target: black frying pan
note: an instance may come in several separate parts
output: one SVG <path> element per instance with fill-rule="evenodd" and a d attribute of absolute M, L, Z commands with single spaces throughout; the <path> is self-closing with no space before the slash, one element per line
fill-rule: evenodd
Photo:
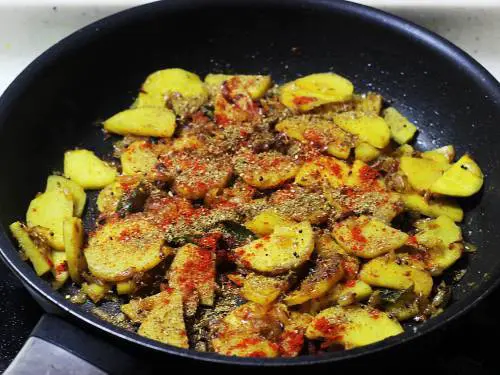
<path fill-rule="evenodd" d="M 118 345 L 127 343 L 138 350 L 162 352 L 207 361 L 235 364 L 293 365 L 332 362 L 376 352 L 413 339 L 446 324 L 475 305 L 497 285 L 500 279 L 500 258 L 498 254 L 500 198 L 499 142 L 500 138 L 500 84 L 469 56 L 441 38 L 410 23 L 374 9 L 341 1 L 304 0 L 283 2 L 278 0 L 232 1 L 171 0 L 138 7 L 101 20 L 79 31 L 51 48 L 31 64 L 8 89 L 0 100 L 0 171 L 3 182 L 0 186 L 0 253 L 7 264 L 50 312 L 57 312 L 80 327 L 113 336 Z M 7 230 L 8 224 L 23 217 L 30 200 L 43 186 L 46 176 L 55 169 L 61 170 L 63 151 L 79 146 L 90 148 L 103 155 L 110 151 L 110 143 L 104 142 L 98 122 L 130 105 L 143 79 L 151 72 L 164 67 L 181 67 L 202 75 L 211 72 L 270 73 L 276 81 L 283 82 L 308 73 L 332 70 L 352 79 L 358 91 L 377 91 L 418 125 L 421 130 L 416 142 L 418 148 L 425 149 L 448 144 L 456 144 L 458 155 L 469 151 L 479 163 L 486 175 L 485 187 L 477 197 L 464 201 L 466 212 L 464 233 L 467 240 L 480 246 L 477 254 L 461 261 L 457 268 L 469 267 L 463 279 L 455 285 L 453 302 L 443 314 L 425 323 L 411 327 L 403 334 L 366 347 L 316 357 L 306 356 L 290 359 L 265 360 L 228 357 L 174 348 L 139 336 L 105 322 L 79 306 L 71 304 L 45 281 L 37 277 L 29 264 L 22 261 Z M 80 350 L 73 342 L 68 329 L 52 331 L 48 327 L 54 318 L 46 318 L 38 328 L 38 334 L 74 352 Z M 118 371 L 117 364 L 98 357 L 90 342 L 80 355 L 109 371 Z"/>

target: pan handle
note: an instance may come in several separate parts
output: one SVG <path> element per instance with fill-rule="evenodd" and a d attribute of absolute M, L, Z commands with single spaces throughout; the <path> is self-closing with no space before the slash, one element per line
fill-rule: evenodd
<path fill-rule="evenodd" d="M 52 314 L 44 314 L 33 330 L 30 336 L 18 354 L 3 374 L 8 375 L 19 375 L 38 374 L 61 375 L 73 374 L 86 375 L 121 374 L 138 373 L 145 368 L 140 369 L 138 362 L 131 356 L 120 349 Z"/>

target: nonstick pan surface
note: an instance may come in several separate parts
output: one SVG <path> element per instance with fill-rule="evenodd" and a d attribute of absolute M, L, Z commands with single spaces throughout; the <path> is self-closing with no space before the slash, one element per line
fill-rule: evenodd
<path fill-rule="evenodd" d="M 171 0 L 137 7 L 104 19 L 86 27 L 60 42 L 39 57 L 17 78 L 0 99 L 0 252 L 4 260 L 31 292 L 84 327 L 90 325 L 119 340 L 160 352 L 209 361 L 253 365 L 284 365 L 322 363 L 356 357 L 398 345 L 442 326 L 474 306 L 497 285 L 500 277 L 500 258 L 497 247 L 500 237 L 500 224 L 496 215 L 500 212 L 500 173 L 499 169 L 500 119 L 500 84 L 469 56 L 441 38 L 404 20 L 370 8 L 341 1 L 218 0 L 209 2 L 198 0 Z M 43 190 L 46 176 L 54 170 L 62 170 L 63 151 L 77 147 L 90 148 L 101 156 L 109 154 L 112 143 L 104 140 L 99 121 L 129 106 L 142 82 L 150 72 L 166 67 L 179 67 L 204 75 L 210 72 L 241 73 L 268 73 L 279 83 L 314 72 L 333 71 L 349 78 L 359 92 L 376 91 L 410 118 L 421 129 L 415 144 L 422 150 L 450 144 L 456 145 L 458 155 L 470 152 L 486 174 L 484 189 L 476 197 L 463 201 L 467 216 L 463 224 L 465 240 L 478 245 L 478 253 L 461 260 L 454 270 L 467 269 L 465 276 L 453 286 L 454 300 L 443 314 L 422 324 L 409 326 L 405 333 L 366 347 L 324 355 L 272 360 L 228 357 L 175 348 L 142 337 L 107 323 L 82 307 L 72 304 L 46 282 L 36 276 L 30 265 L 22 261 L 8 231 L 8 224 L 24 217 L 29 202 L 37 192 Z M 91 195 L 87 216 L 93 216 L 94 203 Z M 445 278 L 452 280 L 453 270 Z"/>

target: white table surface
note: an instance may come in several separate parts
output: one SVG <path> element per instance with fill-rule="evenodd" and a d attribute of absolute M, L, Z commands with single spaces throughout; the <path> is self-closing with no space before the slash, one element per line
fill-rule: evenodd
<path fill-rule="evenodd" d="M 130 7 L 149 2 L 137 0 L 0 0 L 0 94 L 24 67 L 41 53 L 53 44 L 83 26 L 108 15 Z M 404 17 L 430 29 L 445 37 L 462 48 L 478 60 L 494 75 L 500 79 L 500 0 L 363 0 L 357 2 L 379 8 Z"/>

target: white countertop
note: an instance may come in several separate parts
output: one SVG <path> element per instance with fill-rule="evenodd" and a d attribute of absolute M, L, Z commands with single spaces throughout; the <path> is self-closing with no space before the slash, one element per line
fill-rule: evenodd
<path fill-rule="evenodd" d="M 108 15 L 133 6 L 150 2 L 137 0 L 60 0 L 56 1 L 42 0 L 0 0 L 0 94 L 22 69 L 42 52 L 59 40 L 83 26 Z M 495 76 L 500 80 L 500 0 L 363 0 L 356 2 L 376 7 L 401 16 L 436 32 L 458 45 L 478 60 Z"/>

